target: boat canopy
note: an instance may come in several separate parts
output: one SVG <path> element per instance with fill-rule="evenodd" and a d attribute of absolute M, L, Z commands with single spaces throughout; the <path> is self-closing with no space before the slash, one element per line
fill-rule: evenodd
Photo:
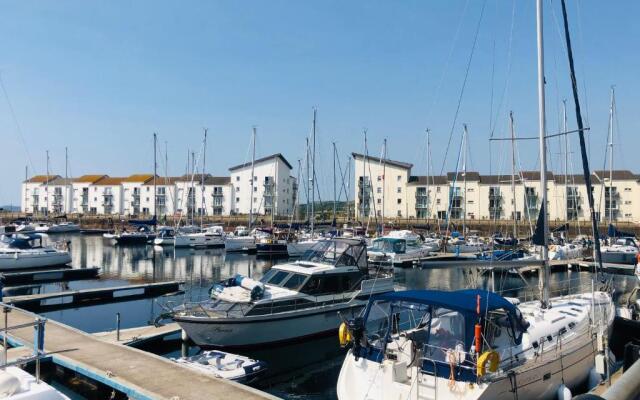
<path fill-rule="evenodd" d="M 390 252 L 398 254 L 404 254 L 406 250 L 406 239 L 402 238 L 383 237 L 374 239 L 370 250 L 377 251 Z"/>
<path fill-rule="evenodd" d="M 362 270 L 368 269 L 366 250 L 366 245 L 364 241 L 359 239 L 343 238 L 335 238 L 328 240 L 322 240 L 318 242 L 310 249 L 305 252 L 297 264 L 302 266 L 306 262 L 311 262 L 329 264 L 337 267 L 352 266 L 356 266 Z"/>
<path fill-rule="evenodd" d="M 523 318 L 521 313 L 515 305 L 503 297 L 495 293 L 489 291 L 477 289 L 465 289 L 454 291 L 422 290 L 413 290 L 393 292 L 386 293 L 373 296 L 372 301 L 406 302 L 430 305 L 439 308 L 444 308 L 460 312 L 470 317 L 478 314 L 478 297 L 480 314 L 490 311 L 502 309 L 509 314 L 522 331 L 526 331 L 528 324 Z"/>

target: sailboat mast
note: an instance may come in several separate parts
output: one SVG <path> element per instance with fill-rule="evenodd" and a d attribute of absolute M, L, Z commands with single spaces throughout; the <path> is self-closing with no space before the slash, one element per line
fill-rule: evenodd
<path fill-rule="evenodd" d="M 429 181 L 430 175 L 430 165 L 431 161 L 430 144 L 430 129 L 428 128 L 426 129 L 427 143 L 427 172 L 426 187 L 425 192 L 426 190 L 427 201 L 426 205 L 427 207 L 427 211 L 426 218 L 429 219 L 430 201 Z"/>
<path fill-rule="evenodd" d="M 203 151 L 203 160 L 201 176 L 201 204 L 200 221 L 200 225 L 203 226 L 204 218 L 205 213 L 206 215 L 205 196 L 205 175 L 206 155 L 207 133 L 207 128 L 204 128 Z"/>
<path fill-rule="evenodd" d="M 611 90 L 611 99 L 609 117 L 609 136 L 608 140 L 609 156 L 609 194 L 608 198 L 609 212 L 608 219 L 609 217 L 609 224 L 613 224 L 613 209 L 612 205 L 613 193 L 613 146 L 614 124 L 614 97 L 615 95 L 614 88 L 612 85 Z"/>
<path fill-rule="evenodd" d="M 565 197 L 566 201 L 569 197 L 568 182 L 568 156 L 569 152 L 568 145 L 568 136 L 567 131 L 568 127 L 567 122 L 566 99 L 563 99 L 562 103 L 563 103 L 562 109 L 563 121 L 564 145 L 564 177 Z M 575 199 L 572 199 L 571 203 L 567 201 L 565 205 L 566 207 L 565 219 L 565 223 L 568 224 L 569 218 L 569 205 L 574 203 Z"/>
<path fill-rule="evenodd" d="M 467 148 L 466 144 L 468 131 L 467 129 L 467 125 L 463 123 L 463 136 L 462 140 L 463 162 L 463 189 L 464 193 L 463 200 L 464 201 L 463 206 L 463 236 L 467 237 L 466 236 L 466 227 L 467 205 L 467 178 L 466 180 L 467 170 L 466 162 L 467 154 Z"/>
<path fill-rule="evenodd" d="M 63 200 L 65 214 L 68 211 L 70 211 L 69 202 L 68 202 L 70 194 L 68 179 L 68 149 L 65 145 L 65 185 L 64 202 Z"/>
<path fill-rule="evenodd" d="M 315 181 L 316 177 L 315 170 L 315 161 L 316 139 L 316 122 L 317 110 L 314 106 L 313 113 L 312 138 L 312 152 L 311 156 L 312 160 L 312 175 L 310 180 L 311 186 L 311 219 L 310 224 L 312 238 L 314 234 L 315 216 Z"/>
<path fill-rule="evenodd" d="M 156 149 L 157 143 L 157 135 L 155 132 L 153 135 L 153 150 L 154 154 L 153 158 L 154 162 L 154 170 L 153 181 L 154 193 L 153 197 L 154 201 L 154 217 L 156 217 L 157 213 L 157 184 L 156 180 L 157 172 L 157 158 L 156 160 L 157 153 Z"/>
<path fill-rule="evenodd" d="M 306 179 L 306 205 L 305 210 L 307 223 L 310 223 L 310 180 L 309 145 L 309 139 L 307 136 L 305 139 L 306 146 L 305 149 L 305 157 Z"/>
<path fill-rule="evenodd" d="M 252 151 L 251 174 L 251 185 L 249 203 L 250 201 L 249 214 L 249 230 L 251 230 L 253 219 L 253 207 L 254 185 L 255 159 L 256 137 L 256 130 L 257 130 L 255 126 L 253 126 L 252 131 Z"/>
<path fill-rule="evenodd" d="M 191 153 L 191 196 L 189 197 L 193 198 L 193 200 L 191 210 L 191 223 L 193 226 L 195 219 L 195 192 L 194 177 L 196 172 L 196 168 L 195 153 L 193 150 Z"/>
<path fill-rule="evenodd" d="M 336 216 L 337 200 L 336 195 L 337 197 L 336 190 L 336 152 L 337 154 L 336 146 L 335 142 L 332 143 L 333 147 L 333 224 L 336 224 Z"/>
<path fill-rule="evenodd" d="M 541 202 L 540 211 L 543 213 L 542 218 L 543 238 L 542 253 L 542 271 L 539 282 L 541 290 L 541 301 L 544 308 L 550 308 L 548 283 L 550 274 L 548 260 L 548 225 L 547 202 L 547 181 L 546 150 L 545 105 L 544 58 L 543 27 L 543 7 L 542 0 L 536 0 L 537 56 L 537 66 L 538 74 L 537 78 L 538 90 L 538 113 L 539 135 L 540 179 Z"/>
<path fill-rule="evenodd" d="M 382 185 L 382 196 L 381 225 L 381 234 L 385 235 L 384 234 L 385 214 L 385 205 L 386 183 L 386 170 L 387 148 L 387 139 L 385 138 L 383 142 L 383 162 Z"/>
<path fill-rule="evenodd" d="M 347 210 L 347 221 L 350 221 L 350 200 L 349 196 L 350 190 L 351 181 L 350 177 L 351 163 L 351 158 L 348 158 L 347 165 L 347 190 L 346 194 Z"/>
<path fill-rule="evenodd" d="M 515 154 L 515 137 L 514 122 L 513 113 L 511 110 L 509 114 L 510 122 L 511 146 L 512 169 L 511 178 L 511 186 L 513 209 L 513 238 L 516 239 L 517 237 L 517 208 L 516 201 L 515 178 L 516 165 Z"/>
<path fill-rule="evenodd" d="M 45 216 L 48 216 L 49 212 L 49 160 L 49 152 L 50 151 L 46 150 L 46 178 L 45 193 L 46 191 L 45 200 Z"/>

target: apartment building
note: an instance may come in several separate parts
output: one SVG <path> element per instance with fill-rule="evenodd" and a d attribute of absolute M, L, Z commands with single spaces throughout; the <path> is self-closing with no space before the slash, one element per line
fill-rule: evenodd
<path fill-rule="evenodd" d="M 230 176 L 220 177 L 207 174 L 184 175 L 179 177 L 161 177 L 150 174 L 136 174 L 125 177 L 112 177 L 102 174 L 84 175 L 77 178 L 64 179 L 57 175 L 37 175 L 23 182 L 21 196 L 22 212 L 40 215 L 71 213 L 110 215 L 187 215 L 191 216 L 247 214 L 252 201 L 254 215 L 288 216 L 293 211 L 297 190 L 297 183 L 291 175 L 291 165 L 280 153 L 254 161 L 254 189 L 251 193 L 251 163 L 230 167 Z"/>
<path fill-rule="evenodd" d="M 359 219 L 383 215 L 387 218 L 400 218 L 470 220 L 525 220 L 535 221 L 541 207 L 540 171 L 524 171 L 512 178 L 511 175 L 483 175 L 474 171 L 448 173 L 444 176 L 411 176 L 412 164 L 353 153 L 355 169 L 355 216 Z M 593 186 L 594 202 L 599 221 L 610 221 L 640 222 L 640 176 L 626 170 L 616 170 L 610 175 L 608 171 L 594 171 L 590 179 Z M 580 175 L 558 175 L 547 171 L 547 207 L 551 221 L 589 221 L 588 201 L 584 177 Z"/>

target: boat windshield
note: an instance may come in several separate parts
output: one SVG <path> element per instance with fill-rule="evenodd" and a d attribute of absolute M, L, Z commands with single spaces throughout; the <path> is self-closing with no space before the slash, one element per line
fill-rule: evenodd
<path fill-rule="evenodd" d="M 366 266 L 366 256 L 362 256 L 365 251 L 364 245 L 360 244 L 353 244 L 346 241 L 338 240 L 323 240 L 314 245 L 311 249 L 307 250 L 301 258 L 300 263 L 308 262 L 328 264 L 338 267 L 341 266 Z"/>
<path fill-rule="evenodd" d="M 389 239 L 382 238 L 374 240 L 371 249 L 373 251 L 385 252 L 392 253 L 396 253 L 400 254 L 406 252 L 406 241 L 398 239 Z"/>

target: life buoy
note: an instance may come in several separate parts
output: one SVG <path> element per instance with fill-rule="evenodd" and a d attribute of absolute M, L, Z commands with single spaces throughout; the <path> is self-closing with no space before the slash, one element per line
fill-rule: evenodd
<path fill-rule="evenodd" d="M 339 327 L 338 335 L 339 339 L 339 342 L 342 347 L 346 346 L 349 342 L 351 342 L 352 338 L 351 334 L 348 329 L 346 323 L 342 322 Z"/>
<path fill-rule="evenodd" d="M 500 362 L 500 358 L 498 353 L 494 351 L 486 351 L 480 355 L 478 359 L 477 370 L 477 375 L 482 376 L 486 373 L 487 367 L 487 363 L 489 363 L 488 368 L 489 372 L 496 372 L 498 368 Z"/>

